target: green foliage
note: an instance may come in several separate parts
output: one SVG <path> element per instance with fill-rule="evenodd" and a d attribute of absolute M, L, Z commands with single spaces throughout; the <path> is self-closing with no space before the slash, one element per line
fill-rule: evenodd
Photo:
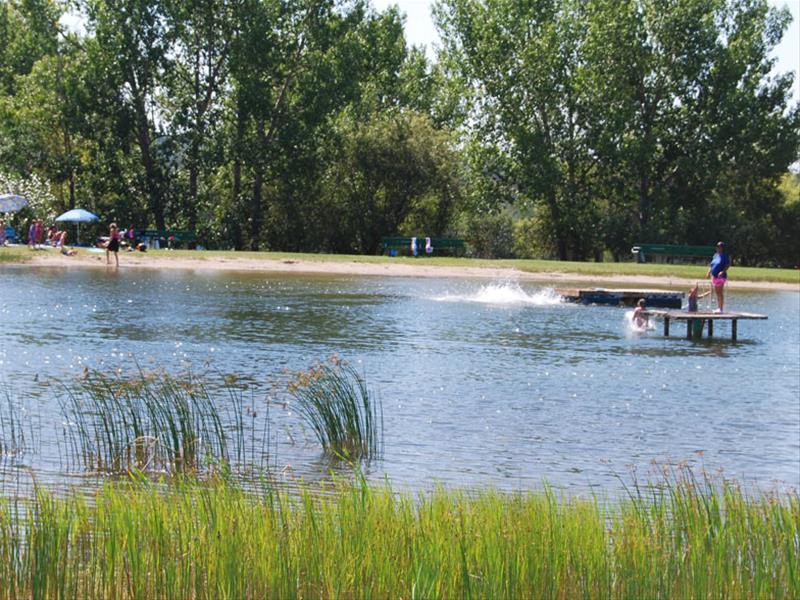
<path fill-rule="evenodd" d="M 50 185 L 35 175 L 25 178 L 17 177 L 0 172 L 0 194 L 18 194 L 28 199 L 28 205 L 13 215 L 9 222 L 16 228 L 22 227 L 30 219 L 35 219 L 39 218 L 49 220 L 58 215 L 58 204 L 57 200 L 50 190 Z"/>
<path fill-rule="evenodd" d="M 549 215 L 546 210 L 536 209 L 531 217 L 524 217 L 515 221 L 513 225 L 513 250 L 516 257 L 524 259 L 554 259 L 558 253 L 553 228 L 549 219 Z"/>
<path fill-rule="evenodd" d="M 80 493 L 53 495 L 40 488 L 33 498 L 0 499 L 0 591 L 2 597 L 159 598 L 305 598 L 309 597 L 422 598 L 794 598 L 800 595 L 798 530 L 800 502 L 796 492 L 751 496 L 733 482 L 699 481 L 682 474 L 657 484 L 632 488 L 630 498 L 615 503 L 558 495 L 549 487 L 540 492 L 454 491 L 438 488 L 418 497 L 362 482 L 319 487 L 304 484 L 291 493 L 271 486 L 249 491 L 223 480 L 204 482 L 188 479 L 150 482 L 140 476 L 108 484 L 89 499 Z"/>
<path fill-rule="evenodd" d="M 536 2 L 441 0 L 434 6 L 443 49 L 432 63 L 422 49 L 406 47 L 403 15 L 393 6 L 379 13 L 367 1 L 81 0 L 68 4 L 51 0 L 11 0 L 0 3 L 0 171 L 25 179 L 37 175 L 57 198 L 44 217 L 79 205 L 127 226 L 192 229 L 205 247 L 374 253 L 381 236 L 411 232 L 451 236 L 463 221 L 478 230 L 479 217 L 512 205 L 518 238 L 513 249 L 505 237 L 480 254 L 542 256 L 584 260 L 609 252 L 620 260 L 636 242 L 707 243 L 727 239 L 741 261 L 751 264 L 796 264 L 796 210 L 782 202 L 776 190 L 800 146 L 800 107 L 791 100 L 792 74 L 774 74 L 771 51 L 781 40 L 791 16 L 761 0 L 540 0 Z M 84 16 L 85 31 L 68 33 L 59 22 L 67 6 Z"/>
<path fill-rule="evenodd" d="M 715 239 L 735 239 L 742 228 L 753 227 L 764 240 L 769 240 L 775 180 L 797 159 L 800 111 L 790 100 L 791 75 L 772 77 L 770 52 L 787 26 L 788 13 L 769 9 L 766 1 L 706 0 L 654 2 L 643 0 L 573 2 L 557 0 L 523 4 L 499 0 L 477 3 L 466 0 L 443 0 L 437 4 L 436 17 L 445 41 L 447 65 L 463 80 L 472 104 L 470 159 L 472 186 L 484 203 L 494 203 L 501 189 L 518 205 L 536 204 L 548 211 L 559 257 L 589 258 L 608 248 L 617 256 L 636 242 L 648 241 L 709 243 Z M 754 234 L 741 235 L 743 255 L 762 263 L 777 251 L 774 243 L 766 242 L 758 253 Z M 725 197 L 737 218 L 720 215 L 714 199 Z M 763 222 L 746 206 L 751 203 L 770 213 Z"/>
<path fill-rule="evenodd" d="M 473 257 L 490 259 L 499 258 L 512 258 L 514 254 L 514 225 L 510 210 L 506 209 L 496 213 L 476 214 L 469 213 L 464 215 L 464 223 L 462 227 L 466 239 L 468 243 L 469 253 Z"/>
<path fill-rule="evenodd" d="M 335 195 L 322 197 L 320 212 L 327 213 L 329 220 L 338 223 L 338 231 L 327 225 L 329 237 L 325 246 L 333 251 L 375 254 L 379 252 L 381 236 L 423 231 L 430 236 L 441 236 L 447 231 L 452 215 L 460 200 L 461 186 L 458 159 L 448 132 L 436 129 L 427 117 L 414 112 L 397 110 L 376 114 L 366 123 L 354 121 L 348 112 L 337 122 L 336 135 L 328 149 L 331 167 L 324 175 L 325 181 L 337 181 L 341 185 L 327 189 Z"/>
<path fill-rule="evenodd" d="M 259 460 L 255 455 L 256 425 L 245 414 L 256 416 L 254 411 L 245 409 L 243 388 L 232 378 L 225 378 L 220 386 L 211 387 L 204 379 L 196 376 L 173 377 L 165 373 L 139 373 L 132 377 L 111 377 L 99 372 L 87 372 L 77 386 L 66 388 L 60 402 L 66 425 L 63 434 L 70 461 L 83 468 L 114 473 L 125 472 L 133 469 L 145 471 L 196 472 L 218 467 L 228 468 Z M 258 440 L 259 449 L 263 449 L 266 440 Z M 262 428 L 260 435 L 265 435 L 266 429 Z"/>
<path fill-rule="evenodd" d="M 380 448 L 382 432 L 382 410 L 379 402 L 369 390 L 364 379 L 353 366 L 334 358 L 327 364 L 318 364 L 304 372 L 297 373 L 288 384 L 288 391 L 297 403 L 299 413 L 314 432 L 326 453 L 348 459 L 375 458 Z"/>

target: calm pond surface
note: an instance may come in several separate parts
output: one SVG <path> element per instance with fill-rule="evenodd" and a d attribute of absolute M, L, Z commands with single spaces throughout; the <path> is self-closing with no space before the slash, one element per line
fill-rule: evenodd
<path fill-rule="evenodd" d="M 654 472 L 652 464 L 687 462 L 766 489 L 800 487 L 800 294 L 793 292 L 730 292 L 729 309 L 768 313 L 768 322 L 740 321 L 738 343 L 730 342 L 730 324 L 715 327 L 715 340 L 691 341 L 680 338 L 686 327 L 674 327 L 674 337 L 663 339 L 660 327 L 641 336 L 629 332 L 623 308 L 578 306 L 559 302 L 549 286 L 525 282 L 455 279 L 297 276 L 239 273 L 75 269 L 55 270 L 0 266 L 0 402 L 8 395 L 21 404 L 36 449 L 1 460 L 0 477 L 6 483 L 23 476 L 72 485 L 85 476 L 65 468 L 60 433 L 63 419 L 53 387 L 44 388 L 43 381 L 69 382 L 89 367 L 107 371 L 158 366 L 175 373 L 213 369 L 251 379 L 264 387 L 285 381 L 284 369 L 298 371 L 335 354 L 357 365 L 384 404 L 384 451 L 382 459 L 369 466 L 368 477 L 404 488 L 429 490 L 437 481 L 453 487 L 493 486 L 504 489 L 531 489 L 547 483 L 581 494 L 596 489 L 615 494 L 634 467 L 640 479 Z M 327 475 L 329 464 L 291 406 L 277 403 L 271 409 L 270 464 L 283 472 L 313 480 Z M 253 405 L 265 402 L 259 393 Z"/>

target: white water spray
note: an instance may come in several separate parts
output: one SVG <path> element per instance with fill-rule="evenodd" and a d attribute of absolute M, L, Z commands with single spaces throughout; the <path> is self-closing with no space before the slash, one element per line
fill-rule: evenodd
<path fill-rule="evenodd" d="M 514 305 L 543 306 L 557 305 L 562 303 L 561 297 L 550 287 L 531 294 L 522 289 L 517 282 L 505 282 L 503 283 L 492 283 L 481 287 L 477 292 L 456 294 L 450 293 L 434 297 L 435 301 L 454 302 L 467 302 L 485 304 L 513 306 Z"/>

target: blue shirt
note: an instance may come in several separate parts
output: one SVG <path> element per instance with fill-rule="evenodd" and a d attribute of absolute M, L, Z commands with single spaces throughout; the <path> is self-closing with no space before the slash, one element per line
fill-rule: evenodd
<path fill-rule="evenodd" d="M 730 259 L 727 253 L 723 252 L 716 252 L 710 264 L 710 268 L 712 277 L 721 277 L 726 278 L 727 276 L 724 271 L 730 266 Z"/>

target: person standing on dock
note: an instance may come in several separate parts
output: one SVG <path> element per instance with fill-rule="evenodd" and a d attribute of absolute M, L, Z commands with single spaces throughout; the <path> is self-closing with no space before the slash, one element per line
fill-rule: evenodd
<path fill-rule="evenodd" d="M 727 282 L 727 271 L 730 266 L 730 257 L 725 251 L 725 243 L 721 241 L 716 244 L 716 251 L 711 261 L 709 270 L 707 274 L 707 278 L 711 278 L 712 285 L 716 295 L 718 307 L 714 312 L 719 313 L 724 312 L 724 286 Z"/>

